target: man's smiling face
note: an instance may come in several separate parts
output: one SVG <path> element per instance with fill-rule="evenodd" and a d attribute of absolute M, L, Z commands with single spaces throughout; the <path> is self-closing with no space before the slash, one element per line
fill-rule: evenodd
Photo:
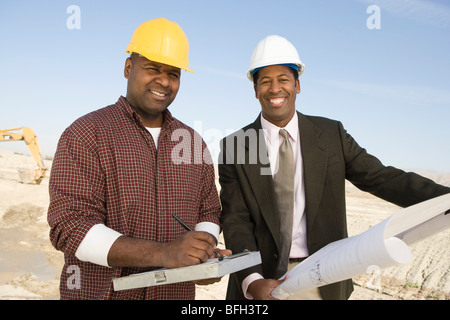
<path fill-rule="evenodd" d="M 280 65 L 273 65 L 271 66 L 265 67 L 258 71 L 258 77 L 255 85 L 254 86 L 256 98 L 260 101 L 263 117 L 270 122 L 280 127 L 284 127 L 292 118 L 295 112 L 295 104 L 296 96 L 300 91 L 300 84 L 299 79 L 295 79 L 293 73 L 288 66 Z"/>
<path fill-rule="evenodd" d="M 128 79 L 127 96 L 126 98 L 135 110 L 140 115 L 144 125 L 153 126 L 158 126 L 158 122 L 162 122 L 162 114 L 173 101 L 177 95 L 180 85 L 180 69 L 175 67 L 151 61 L 137 54 L 133 54 L 132 57 L 128 58 L 125 65 L 124 76 Z"/>

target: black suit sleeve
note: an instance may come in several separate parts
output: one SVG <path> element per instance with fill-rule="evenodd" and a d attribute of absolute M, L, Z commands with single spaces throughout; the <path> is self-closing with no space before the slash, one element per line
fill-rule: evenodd
<path fill-rule="evenodd" d="M 378 197 L 402 207 L 406 207 L 445 194 L 450 193 L 450 188 L 437 184 L 431 180 L 412 172 L 408 172 L 389 166 L 384 166 L 379 159 L 368 153 L 358 145 L 356 141 L 346 132 L 341 123 L 339 123 L 339 129 L 346 166 L 346 179 L 353 183 L 357 187 Z"/>

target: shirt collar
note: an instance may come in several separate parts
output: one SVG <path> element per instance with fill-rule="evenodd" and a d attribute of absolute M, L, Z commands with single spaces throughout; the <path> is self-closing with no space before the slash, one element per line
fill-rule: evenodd
<path fill-rule="evenodd" d="M 136 112 L 131 106 L 130 104 L 124 96 L 120 96 L 120 97 L 117 103 L 119 105 L 123 108 L 132 119 L 138 123 L 143 126 L 140 117 Z M 169 126 L 173 119 L 171 112 L 167 109 L 166 109 L 163 114 L 164 114 L 164 118 L 162 126 L 162 128 Z"/>
<path fill-rule="evenodd" d="M 262 114 L 261 115 L 261 125 L 263 130 L 269 130 L 267 131 L 274 130 L 279 131 L 280 129 L 284 129 L 288 132 L 290 137 L 295 141 L 293 142 L 297 142 L 299 134 L 298 119 L 297 112 L 295 112 L 294 115 L 287 125 L 283 128 L 277 126 L 273 124 L 264 118 Z M 270 143 L 270 140 L 272 136 L 271 134 L 266 134 L 266 136 Z"/>

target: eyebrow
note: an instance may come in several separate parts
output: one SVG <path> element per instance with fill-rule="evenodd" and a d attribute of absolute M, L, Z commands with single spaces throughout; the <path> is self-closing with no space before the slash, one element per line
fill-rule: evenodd
<path fill-rule="evenodd" d="M 163 64 L 158 64 L 158 63 L 157 63 L 149 60 L 145 61 L 141 64 L 145 66 L 150 66 L 161 67 L 162 65 Z"/>
<path fill-rule="evenodd" d="M 277 78 L 285 76 L 287 77 L 290 75 L 286 73 L 282 73 L 284 74 L 280 74 L 275 77 Z M 262 80 L 268 78 L 266 79 L 271 79 L 271 77 L 267 76 L 263 76 L 265 77 L 260 77 L 259 80 Z"/>
<path fill-rule="evenodd" d="M 162 63 L 155 62 L 150 60 L 147 60 L 142 64 L 144 67 L 151 66 L 158 68 L 158 69 L 169 73 L 174 72 L 180 72 L 180 69 L 178 68 L 162 64 Z"/>

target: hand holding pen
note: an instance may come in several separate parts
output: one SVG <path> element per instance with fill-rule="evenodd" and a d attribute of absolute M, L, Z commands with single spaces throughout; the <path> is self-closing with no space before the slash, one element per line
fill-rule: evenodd
<path fill-rule="evenodd" d="M 174 214 L 172 214 L 172 217 L 178 222 L 188 231 L 193 231 L 185 222 L 176 215 Z M 219 259 L 219 261 L 222 261 L 225 257 L 226 256 L 222 255 L 219 253 L 214 249 L 213 251 Z"/>
<path fill-rule="evenodd" d="M 196 284 L 199 285 L 208 285 L 212 284 L 221 280 L 221 277 L 219 278 L 205 279 L 196 281 L 192 281 Z M 182 220 L 177 216 L 174 214 L 171 216 L 176 219 L 180 224 L 182 226 L 188 231 L 192 231 L 192 229 Z M 223 260 L 226 256 L 221 254 L 214 249 L 213 248 L 213 252 L 219 257 L 219 261 Z M 222 252 L 226 252 L 226 254 L 231 254 L 230 250 L 224 249 L 226 250 L 219 250 Z M 209 234 L 207 233 L 199 233 L 202 234 Z"/>

